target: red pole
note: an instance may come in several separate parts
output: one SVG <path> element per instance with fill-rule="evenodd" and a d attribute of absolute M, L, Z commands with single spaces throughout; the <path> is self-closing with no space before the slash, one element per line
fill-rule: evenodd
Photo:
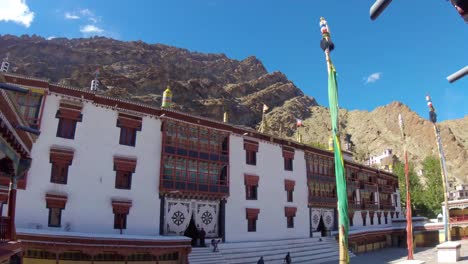
<path fill-rule="evenodd" d="M 15 175 L 10 178 L 10 188 L 9 192 L 8 209 L 8 213 L 10 224 L 10 240 L 15 241 L 16 239 L 15 218 L 16 198 L 17 186 L 16 179 Z"/>

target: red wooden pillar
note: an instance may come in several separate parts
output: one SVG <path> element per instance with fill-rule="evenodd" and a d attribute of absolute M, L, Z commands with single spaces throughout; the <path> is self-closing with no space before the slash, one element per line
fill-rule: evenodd
<path fill-rule="evenodd" d="M 15 241 L 16 239 L 15 218 L 16 199 L 17 185 L 16 178 L 17 177 L 13 176 L 10 179 L 10 187 L 8 205 L 8 214 L 10 222 L 10 231 L 9 229 L 10 236 L 10 240 Z"/>

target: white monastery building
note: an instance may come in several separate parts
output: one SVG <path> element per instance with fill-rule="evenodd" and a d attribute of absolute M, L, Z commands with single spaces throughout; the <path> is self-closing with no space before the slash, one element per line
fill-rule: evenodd
<path fill-rule="evenodd" d="M 169 261 L 186 257 L 165 251 L 158 253 L 149 246 L 162 241 L 181 246 L 189 240 L 180 236 L 189 236 L 203 227 L 207 238 L 218 238 L 225 242 L 271 240 L 330 235 L 337 227 L 336 192 L 333 153 L 251 130 L 234 125 L 171 110 L 158 108 L 99 95 L 95 92 L 75 89 L 17 75 L 5 74 L 7 82 L 31 90 L 28 94 L 15 97 L 20 111 L 31 125 L 41 131 L 33 144 L 30 156 L 31 166 L 27 174 L 19 178 L 15 221 L 18 237 L 24 240 L 25 258 L 47 257 L 48 252 L 73 252 L 77 260 L 91 254 L 95 259 L 117 258 L 105 255 L 107 251 L 99 245 L 83 247 L 81 243 L 95 239 L 126 245 L 126 257 L 135 259 L 131 249 L 143 244 L 150 248 L 141 259 L 160 254 Z M 373 227 L 390 227 L 393 219 L 402 218 L 397 177 L 391 173 L 359 164 L 347 159 L 345 163 L 348 193 L 351 230 Z M 67 235 L 74 239 L 66 240 Z"/>

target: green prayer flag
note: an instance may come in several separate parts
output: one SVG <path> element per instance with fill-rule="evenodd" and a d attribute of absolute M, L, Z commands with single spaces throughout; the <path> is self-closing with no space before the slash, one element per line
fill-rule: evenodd
<path fill-rule="evenodd" d="M 339 127 L 338 118 L 338 89 L 335 69 L 330 60 L 329 65 L 328 90 L 332 129 L 332 134 L 334 146 L 335 174 L 336 178 L 336 187 L 338 199 L 337 207 L 339 220 L 339 236 L 340 250 L 344 250 L 344 256 L 346 263 L 349 263 L 348 244 L 349 223 L 348 212 L 347 185 L 345 174 L 344 163 L 341 151 L 338 127 Z"/>

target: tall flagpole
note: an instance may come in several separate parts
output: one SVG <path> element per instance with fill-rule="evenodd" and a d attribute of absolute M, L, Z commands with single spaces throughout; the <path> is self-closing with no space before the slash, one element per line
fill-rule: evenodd
<path fill-rule="evenodd" d="M 406 135 L 404 131 L 404 125 L 403 118 L 400 113 L 398 117 L 399 119 L 399 125 L 403 141 L 404 148 L 405 166 L 405 170 L 406 192 L 406 216 L 407 224 L 406 228 L 407 234 L 407 243 L 408 255 L 407 260 L 413 260 L 413 235 L 412 214 L 411 201 L 410 192 L 409 169 L 407 149 L 406 140 Z"/>
<path fill-rule="evenodd" d="M 449 216 L 448 201 L 448 184 L 446 164 L 445 157 L 442 144 L 440 135 L 440 131 L 436 124 L 437 120 L 437 116 L 435 112 L 435 108 L 433 106 L 431 98 L 428 94 L 426 97 L 427 104 L 429 108 L 429 116 L 430 120 L 433 124 L 435 133 L 437 147 L 438 147 L 439 156 L 440 160 L 441 170 L 442 181 L 444 193 L 444 203 L 445 207 L 444 214 L 444 227 L 445 241 L 451 241 L 450 220 Z"/>
<path fill-rule="evenodd" d="M 346 183 L 347 185 L 344 169 L 344 163 L 341 151 L 339 136 L 338 113 L 338 91 L 336 77 L 336 72 L 330 58 L 330 52 L 334 49 L 334 45 L 331 40 L 328 25 L 325 19 L 321 16 L 320 21 L 320 27 L 322 35 L 322 39 L 320 45 L 325 54 L 327 64 L 328 76 L 328 93 L 330 110 L 334 150 L 335 171 L 337 196 L 338 196 L 337 206 L 339 225 L 338 224 L 339 238 L 339 264 L 345 264 L 349 263 L 348 244 L 349 220 L 348 215 L 348 201 Z"/>

